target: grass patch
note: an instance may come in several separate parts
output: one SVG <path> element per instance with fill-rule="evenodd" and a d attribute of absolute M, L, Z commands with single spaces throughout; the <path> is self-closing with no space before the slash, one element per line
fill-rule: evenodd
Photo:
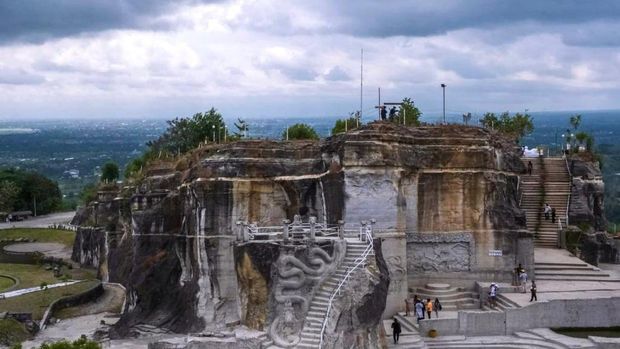
<path fill-rule="evenodd" d="M 16 264 L 0 263 L 0 274 L 5 274 L 10 275 L 19 280 L 19 288 L 26 288 L 38 286 L 43 282 L 50 284 L 61 282 L 59 278 L 54 277 L 52 270 L 46 270 L 42 265 L 22 264 Z M 77 268 L 71 270 L 63 266 L 61 273 L 68 275 L 70 279 L 77 280 L 81 280 L 94 279 L 96 276 L 96 271 L 91 269 Z"/>
<path fill-rule="evenodd" d="M 51 303 L 57 299 L 83 292 L 93 287 L 100 282 L 97 280 L 90 280 L 67 286 L 48 289 L 48 290 L 35 292 L 16 297 L 0 300 L 0 311 L 21 312 L 32 312 L 34 319 L 39 320 L 41 319 L 46 309 Z"/>
<path fill-rule="evenodd" d="M 6 277 L 0 275 L 0 292 L 11 287 L 15 284 L 13 280 L 7 277 Z"/>
<path fill-rule="evenodd" d="M 0 239 L 11 239 L 24 238 L 33 239 L 39 242 L 52 242 L 61 243 L 69 247 L 72 247 L 75 237 L 75 232 L 66 230 L 51 229 L 45 228 L 15 228 L 13 229 L 4 229 L 0 230 Z"/>
<path fill-rule="evenodd" d="M 0 319 L 0 345 L 7 345 L 5 346 L 14 345 L 20 343 L 30 338 L 30 333 L 26 329 L 24 325 L 17 321 L 12 319 Z"/>

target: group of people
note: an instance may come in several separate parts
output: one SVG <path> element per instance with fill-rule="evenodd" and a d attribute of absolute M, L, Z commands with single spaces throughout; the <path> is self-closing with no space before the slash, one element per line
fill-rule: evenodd
<path fill-rule="evenodd" d="M 415 314 L 418 324 L 420 320 L 425 319 L 425 311 L 426 313 L 426 318 L 431 319 L 432 312 L 435 312 L 437 318 L 439 317 L 439 313 L 442 309 L 442 305 L 437 297 L 433 302 L 429 297 L 426 301 L 421 299 L 415 294 L 413 300 Z M 394 343 L 398 343 L 400 332 L 401 334 L 401 325 L 395 317 L 391 326 L 394 339 Z M 406 316 L 409 316 L 411 308 L 410 305 L 410 300 L 406 298 L 405 303 Z"/>
<path fill-rule="evenodd" d="M 394 106 L 390 109 L 389 114 L 389 120 L 393 122 L 397 115 L 397 108 Z M 387 116 L 388 113 L 385 105 L 380 107 L 381 120 L 387 120 L 388 117 Z"/>
<path fill-rule="evenodd" d="M 543 206 L 543 211 L 545 218 L 545 220 L 549 220 L 551 218 L 553 224 L 556 220 L 556 209 L 551 207 L 548 203 L 545 203 L 544 208 Z"/>

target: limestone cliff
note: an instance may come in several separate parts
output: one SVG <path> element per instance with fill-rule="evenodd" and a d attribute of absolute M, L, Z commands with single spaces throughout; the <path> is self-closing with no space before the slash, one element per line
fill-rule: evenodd
<path fill-rule="evenodd" d="M 99 226 L 104 229 L 84 229 L 78 234 L 79 246 L 74 252 L 74 260 L 96 264 L 111 281 L 123 283 L 128 289 L 127 310 L 115 330 L 118 336 L 130 336 L 138 324 L 147 323 L 178 332 L 211 330 L 239 324 L 267 331 L 285 320 L 291 325 L 278 332 L 283 341 L 294 340 L 294 332 L 304 325 L 304 302 L 299 296 L 280 302 L 283 293 L 313 295 L 318 285 L 339 265 L 338 243 L 289 245 L 261 242 L 239 243 L 237 221 L 254 222 L 259 226 L 278 226 L 298 213 L 305 220 L 314 215 L 321 222 L 335 224 L 340 220 L 353 224 L 371 218 L 376 219 L 375 233 L 380 250 L 375 254 L 374 261 L 358 271 L 352 281 L 359 291 L 348 298 L 342 298 L 329 328 L 332 346 L 372 342 L 376 336 L 376 324 L 383 312 L 392 313 L 400 307 L 409 286 L 432 280 L 459 280 L 465 287 L 475 280 L 509 281 L 515 262 L 530 263 L 531 236 L 525 229 L 525 215 L 518 207 L 518 174 L 524 171 L 518 148 L 488 130 L 457 125 L 407 128 L 382 121 L 325 140 L 285 142 L 250 140 L 205 147 L 196 150 L 174 165 L 152 167 L 140 183 L 119 193 L 119 198 L 103 198 L 86 210 L 77 223 Z M 288 279 L 293 264 L 303 272 L 304 283 Z M 94 259 L 95 245 L 102 256 Z"/>
<path fill-rule="evenodd" d="M 571 225 L 591 228 L 595 231 L 605 231 L 607 224 L 604 212 L 604 184 L 598 162 L 585 161 L 578 158 L 571 158 L 569 163 L 572 179 L 571 199 L 569 209 L 569 221 Z"/>

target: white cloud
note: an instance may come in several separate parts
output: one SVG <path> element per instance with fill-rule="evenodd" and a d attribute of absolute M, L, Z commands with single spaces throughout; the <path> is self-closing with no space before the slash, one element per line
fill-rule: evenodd
<path fill-rule="evenodd" d="M 142 114 L 170 117 L 215 105 L 223 110 L 250 116 L 272 115 L 285 116 L 302 111 L 308 115 L 318 113 L 339 114 L 358 108 L 360 48 L 365 52 L 364 73 L 366 110 L 371 110 L 376 101 L 376 88 L 381 87 L 384 98 L 394 100 L 411 96 L 425 112 L 440 110 L 440 83 L 448 83 L 449 111 L 546 109 L 618 108 L 620 53 L 603 31 L 600 18 L 575 25 L 572 19 L 566 23 L 545 23 L 535 18 L 516 22 L 513 18 L 504 25 L 500 18 L 490 26 L 466 25 L 453 19 L 453 26 L 415 36 L 402 29 L 397 36 L 357 35 L 358 31 L 341 29 L 351 18 L 348 13 L 338 14 L 328 2 L 312 3 L 238 0 L 227 2 L 180 6 L 151 20 L 165 25 L 166 30 L 116 29 L 49 40 L 41 44 L 17 43 L 0 46 L 0 117 L 31 114 L 33 108 L 76 116 L 87 114 L 95 116 Z M 431 17 L 446 11 L 429 5 L 422 11 Z M 390 33 L 395 23 L 382 22 Z M 586 36 L 599 44 L 584 45 Z M 360 16 L 360 27 L 368 19 Z M 405 5 L 402 12 L 414 11 Z M 322 102 L 328 100 L 329 111 Z"/>

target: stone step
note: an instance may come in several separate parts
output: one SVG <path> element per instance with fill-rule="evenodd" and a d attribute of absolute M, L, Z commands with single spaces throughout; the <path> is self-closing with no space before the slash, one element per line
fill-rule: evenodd
<path fill-rule="evenodd" d="M 434 301 L 435 298 L 439 298 L 440 302 L 451 300 L 455 300 L 460 299 L 469 298 L 477 300 L 479 295 L 474 292 L 458 292 L 450 294 L 438 295 L 434 293 L 428 293 L 420 291 L 414 294 L 418 296 L 418 297 L 422 299 L 426 299 L 430 298 Z"/>
<path fill-rule="evenodd" d="M 584 262 L 580 262 L 574 263 L 567 263 L 547 262 L 535 262 L 535 268 L 539 267 L 550 266 L 583 266 L 587 267 L 591 265 Z"/>
<path fill-rule="evenodd" d="M 552 275 L 554 276 L 548 275 L 550 276 L 537 276 L 535 280 L 560 281 L 572 281 L 603 282 L 620 282 L 620 279 L 610 278 L 611 277 L 588 276 L 574 276 Z"/>
<path fill-rule="evenodd" d="M 578 277 L 585 276 L 593 276 L 608 277 L 611 275 L 600 271 L 590 270 L 579 271 L 571 270 L 563 270 L 545 271 L 536 269 L 536 276 L 540 277 L 541 276 L 551 276 L 555 275 L 560 276 L 560 275 L 565 276 L 574 276 Z"/>
<path fill-rule="evenodd" d="M 452 288 L 449 284 L 441 283 L 430 283 L 425 285 L 425 288 L 429 290 L 449 290 Z"/>

